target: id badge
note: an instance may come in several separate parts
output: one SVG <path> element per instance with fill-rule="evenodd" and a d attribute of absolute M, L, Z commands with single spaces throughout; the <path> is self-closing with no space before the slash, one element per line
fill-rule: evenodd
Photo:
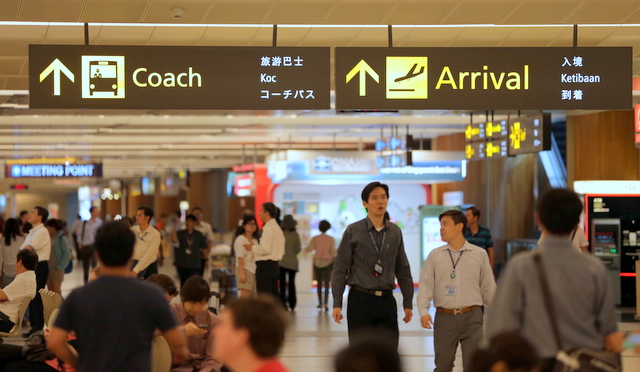
<path fill-rule="evenodd" d="M 444 294 L 448 296 L 454 296 L 456 293 L 456 287 L 448 286 L 446 286 L 445 289 Z"/>
<path fill-rule="evenodd" d="M 382 275 L 383 271 L 383 266 L 378 263 L 377 262 L 374 266 L 374 271 L 375 271 L 377 275 Z"/>
<path fill-rule="evenodd" d="M 187 255 L 191 255 L 192 253 L 191 249 L 186 249 L 185 252 Z"/>

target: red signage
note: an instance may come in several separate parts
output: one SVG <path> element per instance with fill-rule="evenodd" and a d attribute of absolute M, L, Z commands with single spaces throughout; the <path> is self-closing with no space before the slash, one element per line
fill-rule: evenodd
<path fill-rule="evenodd" d="M 640 104 L 636 104 L 634 108 L 634 116 L 635 136 L 635 141 L 636 147 L 640 147 Z"/>

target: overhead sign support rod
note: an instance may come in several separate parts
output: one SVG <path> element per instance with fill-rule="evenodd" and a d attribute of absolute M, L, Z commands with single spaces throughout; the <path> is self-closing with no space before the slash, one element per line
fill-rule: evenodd
<path fill-rule="evenodd" d="M 388 25 L 388 45 L 389 47 L 393 47 L 393 36 L 392 25 Z"/>
<path fill-rule="evenodd" d="M 573 26 L 573 47 L 577 47 L 578 45 L 578 26 L 579 25 L 575 24 Z"/>
<path fill-rule="evenodd" d="M 278 27 L 277 24 L 274 24 L 273 27 L 272 45 L 272 47 L 276 47 L 277 45 L 277 31 Z"/>
<path fill-rule="evenodd" d="M 89 46 L 89 28 L 88 23 L 85 22 L 84 25 L 84 37 L 85 45 Z"/>

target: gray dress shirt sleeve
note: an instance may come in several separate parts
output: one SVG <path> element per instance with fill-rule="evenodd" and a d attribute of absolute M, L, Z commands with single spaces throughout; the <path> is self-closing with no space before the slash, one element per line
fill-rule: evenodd
<path fill-rule="evenodd" d="M 397 254 L 395 271 L 397 280 L 403 295 L 403 305 L 404 309 L 413 309 L 413 302 L 414 286 L 409 263 L 406 254 L 402 237 L 400 233 L 400 243 Z"/>
<path fill-rule="evenodd" d="M 334 308 L 342 308 L 343 300 L 343 296 L 352 261 L 353 249 L 351 245 L 351 227 L 348 227 L 343 235 L 338 251 L 334 266 L 332 278 L 332 290 L 334 301 Z"/>

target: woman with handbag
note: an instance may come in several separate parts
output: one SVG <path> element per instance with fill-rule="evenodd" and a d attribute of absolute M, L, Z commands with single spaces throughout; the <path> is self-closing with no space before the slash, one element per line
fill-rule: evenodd
<path fill-rule="evenodd" d="M 2 288 L 8 285 L 12 282 L 16 275 L 15 264 L 18 251 L 24 242 L 25 238 L 21 231 L 20 220 L 14 218 L 10 218 L 5 222 L 2 239 L 0 241 L 0 250 L 2 251 L 0 257 L 0 266 L 2 269 Z"/>

